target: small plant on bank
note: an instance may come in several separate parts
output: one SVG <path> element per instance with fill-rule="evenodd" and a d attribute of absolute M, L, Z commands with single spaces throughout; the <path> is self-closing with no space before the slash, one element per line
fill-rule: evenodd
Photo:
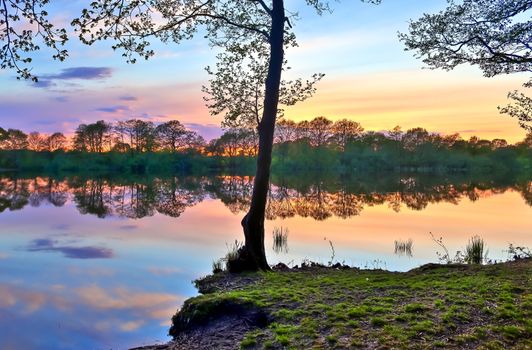
<path fill-rule="evenodd" d="M 239 252 L 244 245 L 244 243 L 237 240 L 235 240 L 233 244 L 229 245 L 227 245 L 228 251 L 224 259 L 225 260 L 226 270 L 231 271 L 233 270 L 232 267 L 238 260 L 239 258 Z"/>
<path fill-rule="evenodd" d="M 213 274 L 219 273 L 223 272 L 224 268 L 224 259 L 222 258 L 219 259 L 212 262 L 212 270 Z"/>
<path fill-rule="evenodd" d="M 235 240 L 233 244 L 227 245 L 229 244 L 226 244 L 228 251 L 225 257 L 226 262 L 227 261 L 234 261 L 238 256 L 238 251 L 244 246 L 243 242 L 239 242 L 238 240 Z"/>
<path fill-rule="evenodd" d="M 231 244 L 226 244 L 228 251 L 224 257 L 219 259 L 212 262 L 212 273 L 219 273 L 224 271 L 232 271 L 231 268 L 234 263 L 238 260 L 239 255 L 239 250 L 243 247 L 243 243 L 236 240 Z"/>
<path fill-rule="evenodd" d="M 510 243 L 507 251 L 509 260 L 519 260 L 528 258 L 532 258 L 532 254 L 531 250 L 527 247 L 515 246 L 511 243 Z"/>
<path fill-rule="evenodd" d="M 442 262 L 449 264 L 452 263 L 452 258 L 451 260 L 449 252 L 443 241 L 443 237 L 436 238 L 431 231 L 429 233 L 433 241 L 443 249 L 443 253 L 442 253 L 438 251 L 436 253 L 437 256 L 439 261 Z"/>
<path fill-rule="evenodd" d="M 484 253 L 485 247 L 485 242 L 481 237 L 477 235 L 472 237 L 469 241 L 465 249 L 465 253 L 461 251 L 457 251 L 453 258 L 450 257 L 449 251 L 443 242 L 443 237 L 437 238 L 430 231 L 429 233 L 433 241 L 443 249 L 443 253 L 438 251 L 436 253 L 440 262 L 449 264 L 453 263 L 458 264 L 481 264 L 489 261 L 487 257 L 488 253 L 487 249 Z"/>
<path fill-rule="evenodd" d="M 485 245 L 483 239 L 477 235 L 472 237 L 469 241 L 468 245 L 467 245 L 465 250 L 464 261 L 469 264 L 482 264 L 487 258 L 488 250 L 484 254 Z"/>

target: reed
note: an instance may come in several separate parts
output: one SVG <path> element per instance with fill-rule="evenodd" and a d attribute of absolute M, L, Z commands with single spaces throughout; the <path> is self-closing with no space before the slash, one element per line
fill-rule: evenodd
<path fill-rule="evenodd" d="M 485 248 L 485 244 L 483 239 L 477 235 L 471 238 L 468 243 L 465 249 L 464 261 L 469 264 L 482 264 L 486 257 L 488 251 L 484 252 Z"/>

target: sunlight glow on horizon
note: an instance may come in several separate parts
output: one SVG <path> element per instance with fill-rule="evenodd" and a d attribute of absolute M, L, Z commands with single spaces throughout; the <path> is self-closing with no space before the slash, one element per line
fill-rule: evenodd
<path fill-rule="evenodd" d="M 336 80 L 326 80 L 321 83 L 315 96 L 309 100 L 286 110 L 287 119 L 298 121 L 312 118 L 322 115 L 332 120 L 345 118 L 357 121 L 367 130 L 389 130 L 398 125 L 405 130 L 415 127 L 422 127 L 432 132 L 447 134 L 459 133 L 466 139 L 472 135 L 490 139 L 497 138 L 504 138 L 511 143 L 517 142 L 523 139 L 526 133 L 514 119 L 499 113 L 497 107 L 507 104 L 506 94 L 509 90 L 518 89 L 522 81 L 517 77 L 503 77 L 499 79 L 486 79 L 482 81 L 470 75 L 464 77 L 463 72 L 444 72 L 428 70 L 420 70 L 351 76 Z"/>

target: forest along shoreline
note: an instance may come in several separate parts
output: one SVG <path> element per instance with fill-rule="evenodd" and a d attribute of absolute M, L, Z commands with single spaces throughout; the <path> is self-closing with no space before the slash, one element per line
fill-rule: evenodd
<path fill-rule="evenodd" d="M 382 270 L 363 270 L 339 264 L 328 267 L 312 263 L 290 268 L 283 264 L 276 265 L 272 272 L 233 274 L 221 272 L 194 281 L 201 295 L 188 299 L 173 318 L 170 333 L 175 339 L 169 343 L 144 347 L 135 349 L 231 349 L 388 348 L 482 348 L 530 349 L 532 345 L 532 259 L 528 257 L 507 262 L 487 265 L 463 264 L 428 264 L 406 272 L 393 272 Z"/>

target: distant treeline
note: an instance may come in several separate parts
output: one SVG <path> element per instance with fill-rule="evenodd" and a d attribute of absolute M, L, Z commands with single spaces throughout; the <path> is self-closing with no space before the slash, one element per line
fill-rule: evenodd
<path fill-rule="evenodd" d="M 113 124 L 101 121 L 91 124 L 81 124 L 71 139 L 58 132 L 47 136 L 34 131 L 28 135 L 19 130 L 0 128 L 0 168 L 22 170 L 69 171 L 122 171 L 138 173 L 154 172 L 238 170 L 253 171 L 258 142 L 256 130 L 247 128 L 233 128 L 226 130 L 222 136 L 207 143 L 197 132 L 187 129 L 177 120 L 156 125 L 151 122 L 133 119 Z M 310 121 L 295 122 L 283 119 L 277 124 L 272 166 L 276 170 L 336 170 L 342 172 L 357 170 L 434 170 L 451 171 L 532 170 L 532 132 L 522 141 L 512 145 L 503 139 L 486 140 L 473 137 L 465 141 L 459 134 L 443 135 L 429 132 L 422 128 L 415 128 L 404 131 L 398 126 L 387 132 L 365 131 L 359 123 L 345 119 L 334 122 L 324 117 L 317 117 Z"/>
<path fill-rule="evenodd" d="M 532 171 L 532 133 L 528 134 L 522 142 L 512 145 L 502 139 L 486 140 L 473 137 L 464 141 L 459 134 L 443 135 L 429 132 L 422 128 L 414 128 L 403 132 L 399 126 L 387 132 L 364 132 L 361 126 L 353 121 L 343 120 L 333 123 L 321 116 L 309 122 L 294 123 L 290 121 L 282 121 L 277 128 L 278 133 L 274 156 L 273 165 L 275 169 L 293 170 L 337 169 L 342 172 L 371 170 L 432 171 Z"/>
<path fill-rule="evenodd" d="M 48 135 L 37 132 L 26 134 L 20 130 L 14 129 L 5 130 L 0 127 L 0 150 L 29 150 L 38 152 L 43 151 L 53 152 L 58 150 L 91 153 L 120 152 L 134 152 L 141 153 L 145 152 L 168 151 L 174 152 L 191 148 L 201 148 L 205 146 L 205 140 L 194 131 L 189 130 L 177 120 L 168 121 L 157 126 L 152 122 L 133 119 L 112 124 L 101 120 L 91 124 L 80 124 L 76 129 L 74 135 L 70 138 L 59 132 Z"/>

